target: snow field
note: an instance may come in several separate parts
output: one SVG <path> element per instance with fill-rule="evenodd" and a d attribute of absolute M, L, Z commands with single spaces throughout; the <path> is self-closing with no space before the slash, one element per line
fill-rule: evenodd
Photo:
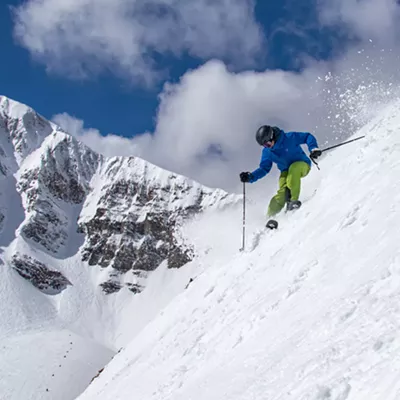
<path fill-rule="evenodd" d="M 68 400 L 76 398 L 89 383 L 94 376 L 93 371 L 100 370 L 112 357 L 114 353 L 93 341 L 81 337 L 70 331 L 57 330 L 53 331 L 47 330 L 37 330 L 22 334 L 14 334 L 1 342 L 0 383 L 0 399 L 47 399 Z"/>

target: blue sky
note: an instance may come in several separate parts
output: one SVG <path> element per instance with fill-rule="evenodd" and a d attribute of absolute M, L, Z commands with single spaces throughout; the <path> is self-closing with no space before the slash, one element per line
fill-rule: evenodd
<path fill-rule="evenodd" d="M 2 56 L 0 67 L 0 93 L 30 106 L 46 117 L 52 119 L 93 149 L 107 156 L 136 155 L 163 167 L 191 177 L 209 185 L 231 188 L 237 184 L 237 171 L 258 166 L 259 150 L 254 140 L 254 133 L 260 124 L 269 123 L 288 129 L 313 132 L 322 143 L 332 143 L 351 134 L 353 129 L 373 116 L 381 101 L 396 98 L 395 88 L 399 86 L 400 8 L 397 0 L 222 0 L 213 2 L 201 0 L 7 0 L 0 4 L 0 49 Z"/>
<path fill-rule="evenodd" d="M 14 99 L 28 104 L 48 118 L 56 114 L 64 112 L 84 120 L 87 127 L 94 127 L 105 133 L 111 132 L 127 136 L 153 129 L 158 101 L 158 95 L 165 80 L 159 81 L 151 87 L 145 87 L 125 81 L 109 72 L 96 77 L 84 79 L 69 79 L 57 73 L 47 73 L 44 65 L 34 60 L 29 52 L 13 39 L 13 24 L 10 6 L 20 6 L 21 1 L 9 0 L 0 4 L 0 51 L 5 56 L 0 66 L 0 83 L 1 93 Z M 259 60 L 252 68 L 260 71 L 268 68 L 277 69 L 297 70 L 303 67 L 299 57 L 306 55 L 316 58 L 325 59 L 330 57 L 341 42 L 333 29 L 319 29 L 313 0 L 286 0 L 281 2 L 269 1 L 258 1 L 256 5 L 256 19 L 261 25 L 266 37 L 270 39 L 267 47 L 258 54 Z M 161 62 L 163 67 L 168 69 L 167 81 L 175 82 L 186 70 L 200 66 L 205 61 L 185 55 L 178 57 L 164 57 Z M 233 62 L 229 68 L 239 72 L 244 69 L 241 65 L 236 66 Z M 303 32 L 303 37 L 293 31 L 295 27 Z"/>

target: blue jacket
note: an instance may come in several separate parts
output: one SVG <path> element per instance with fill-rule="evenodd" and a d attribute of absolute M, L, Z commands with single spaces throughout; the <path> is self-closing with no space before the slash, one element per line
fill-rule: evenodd
<path fill-rule="evenodd" d="M 252 177 L 250 181 L 252 183 L 262 178 L 270 172 L 273 163 L 276 163 L 279 170 L 283 172 L 288 170 L 291 164 L 297 161 L 303 161 L 311 166 L 311 160 L 304 152 L 301 147 L 301 144 L 307 144 L 310 152 L 314 149 L 318 147 L 317 140 L 312 134 L 304 132 L 287 132 L 281 131 L 281 133 L 273 148 L 264 148 L 262 154 L 261 160 L 259 168 L 252 172 Z"/>

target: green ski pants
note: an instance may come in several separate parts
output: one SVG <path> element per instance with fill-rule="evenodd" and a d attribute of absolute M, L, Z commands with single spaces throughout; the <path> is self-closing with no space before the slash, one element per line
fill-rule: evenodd
<path fill-rule="evenodd" d="M 290 200 L 294 201 L 299 199 L 301 186 L 301 178 L 307 176 L 310 170 L 310 166 L 306 162 L 302 161 L 298 161 L 290 165 L 289 170 L 281 173 L 279 180 L 279 188 L 277 194 L 271 199 L 268 210 L 268 216 L 273 216 L 280 212 L 285 205 L 286 201 Z"/>

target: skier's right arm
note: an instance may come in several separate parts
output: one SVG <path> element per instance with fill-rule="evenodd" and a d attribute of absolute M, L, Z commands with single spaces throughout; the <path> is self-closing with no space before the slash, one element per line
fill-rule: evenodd
<path fill-rule="evenodd" d="M 269 157 L 269 155 L 263 152 L 263 153 L 259 168 L 252 172 L 251 175 L 251 179 L 249 182 L 253 183 L 262 178 L 269 173 L 272 167 L 272 162 Z"/>

